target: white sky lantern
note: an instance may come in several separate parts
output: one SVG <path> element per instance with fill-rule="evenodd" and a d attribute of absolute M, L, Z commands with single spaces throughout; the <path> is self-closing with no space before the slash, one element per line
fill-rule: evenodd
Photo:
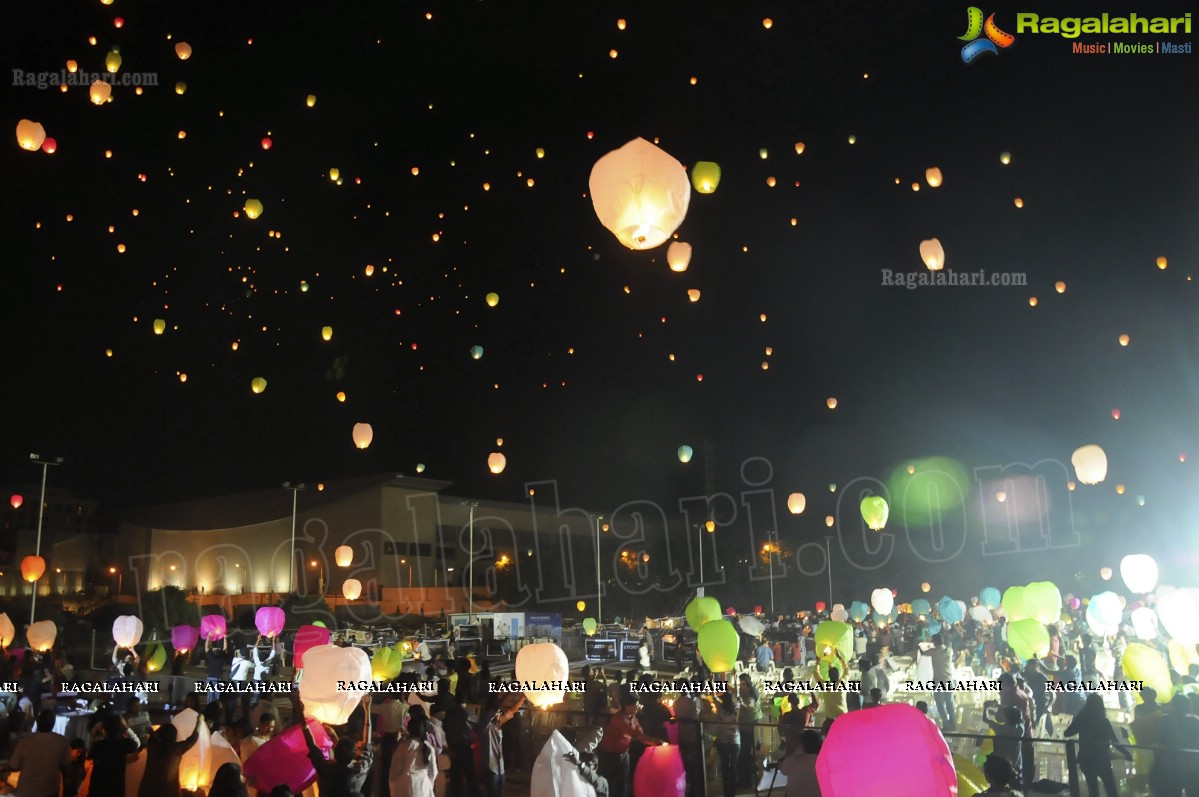
<path fill-rule="evenodd" d="M 1106 454 L 1099 445 L 1090 444 L 1081 447 L 1072 454 L 1072 463 L 1075 469 L 1078 481 L 1083 484 L 1092 485 L 1100 483 L 1106 478 L 1108 465 Z"/>
<path fill-rule="evenodd" d="M 359 704 L 363 695 L 355 691 L 337 691 L 337 681 L 372 681 L 370 660 L 365 651 L 354 647 L 343 648 L 327 644 L 313 647 L 306 651 L 303 658 L 304 672 L 299 688 L 306 715 L 328 725 L 341 725 L 346 723 L 354 710 Z"/>
<path fill-rule="evenodd" d="M 30 646 L 36 650 L 43 652 L 48 651 L 52 648 L 57 636 L 58 629 L 52 621 L 44 620 L 31 624 L 26 631 L 26 637 Z"/>
<path fill-rule="evenodd" d="M 22 148 L 29 151 L 37 151 L 42 145 L 46 137 L 45 128 L 40 124 L 27 119 L 21 119 L 17 125 L 16 130 L 17 141 Z"/>
<path fill-rule="evenodd" d="M 334 553 L 336 565 L 342 567 L 348 567 L 352 564 L 353 558 L 353 548 L 347 545 L 343 545 L 336 548 Z"/>
<path fill-rule="evenodd" d="M 506 467 L 506 456 L 498 452 L 494 452 L 489 455 L 487 461 L 489 470 L 494 474 L 499 474 L 503 472 Z"/>
<path fill-rule="evenodd" d="M 799 492 L 790 494 L 787 500 L 787 505 L 788 509 L 791 514 L 801 514 L 806 507 L 806 498 L 804 494 Z"/>
<path fill-rule="evenodd" d="M 211 785 L 212 768 L 211 763 L 211 736 L 205 723 L 200 721 L 200 715 L 192 709 L 186 709 L 172 718 L 171 723 L 176 729 L 177 739 L 181 742 L 189 738 L 199 725 L 199 734 L 196 742 L 182 757 L 179 763 L 179 782 L 183 789 L 193 790 Z"/>
<path fill-rule="evenodd" d="M 1156 615 L 1152 608 L 1145 607 L 1141 607 L 1131 612 L 1131 619 L 1134 631 L 1137 637 L 1142 640 L 1151 640 L 1156 639 L 1158 632 Z"/>
<path fill-rule="evenodd" d="M 944 268 L 945 256 L 943 247 L 937 238 L 921 241 L 919 249 L 921 257 L 930 271 L 939 271 Z"/>
<path fill-rule="evenodd" d="M 97 80 L 91 84 L 89 91 L 89 95 L 91 102 L 97 105 L 103 105 L 110 99 L 112 86 L 108 82 Z"/>
<path fill-rule="evenodd" d="M 666 242 L 683 221 L 689 205 L 691 186 L 685 169 L 677 160 L 645 139 L 637 138 L 618 149 L 608 153 L 597 161 L 590 175 L 589 188 L 595 211 L 601 223 L 627 247 L 636 250 L 652 249 Z"/>
<path fill-rule="evenodd" d="M 873 591 L 871 597 L 871 604 L 874 610 L 880 615 L 889 615 L 894 605 L 894 598 L 890 589 L 884 588 L 878 588 Z"/>
<path fill-rule="evenodd" d="M 569 662 L 565 654 L 559 646 L 551 642 L 527 644 L 518 651 L 515 667 L 517 680 L 521 682 L 564 681 L 569 680 Z M 561 691 L 538 690 L 525 693 L 527 698 L 535 707 L 544 708 L 561 703 L 565 698 L 565 693 Z"/>
<path fill-rule="evenodd" d="M 672 271 L 680 273 L 684 272 L 688 269 L 690 260 L 692 255 L 692 248 L 690 244 L 680 241 L 673 241 L 667 249 L 667 261 L 669 266 Z"/>
<path fill-rule="evenodd" d="M 114 622 L 112 630 L 114 641 L 118 647 L 131 649 L 140 642 L 143 632 L 143 623 L 138 617 L 126 615 L 118 617 Z"/>
<path fill-rule="evenodd" d="M 373 429 L 371 425 L 367 423 L 356 423 L 353 428 L 352 433 L 352 438 L 356 447 L 360 449 L 365 449 L 369 447 L 373 439 Z"/>
<path fill-rule="evenodd" d="M 1157 599 L 1157 611 L 1161 625 L 1172 639 L 1183 645 L 1192 645 L 1199 644 L 1199 589 L 1191 588 L 1181 588 L 1163 596 L 1159 588 Z"/>
<path fill-rule="evenodd" d="M 1140 594 L 1151 593 L 1156 586 L 1158 579 L 1158 566 L 1156 562 L 1151 556 L 1144 554 L 1134 554 L 1123 557 L 1120 564 L 1120 574 L 1130 592 Z"/>
<path fill-rule="evenodd" d="M 346 600 L 351 601 L 357 600 L 362 594 L 362 583 L 359 579 L 350 578 L 343 581 L 343 596 Z"/>

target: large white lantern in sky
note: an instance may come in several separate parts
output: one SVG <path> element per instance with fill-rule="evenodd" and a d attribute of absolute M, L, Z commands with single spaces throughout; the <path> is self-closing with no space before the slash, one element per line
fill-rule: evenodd
<path fill-rule="evenodd" d="M 1079 448 L 1072 454 L 1072 463 L 1075 469 L 1078 481 L 1083 484 L 1092 485 L 1102 482 L 1106 477 L 1108 464 L 1106 454 L 1099 445 L 1090 444 Z"/>
<path fill-rule="evenodd" d="M 300 693 L 304 706 L 305 715 L 325 724 L 332 725 L 345 724 L 363 696 L 360 691 L 339 691 L 337 687 L 338 681 L 349 682 L 372 681 L 370 660 L 365 651 L 354 647 L 341 648 L 334 645 L 325 644 L 312 647 L 305 652 L 303 661 L 304 673 L 300 683 Z"/>
<path fill-rule="evenodd" d="M 638 138 L 600 158 L 593 167 L 590 177 L 589 188 L 595 211 L 602 224 L 630 249 L 641 250 L 654 248 L 666 242 L 685 218 L 690 198 L 691 186 L 685 169 L 676 159 L 645 139 Z"/>
<path fill-rule="evenodd" d="M 894 605 L 894 597 L 890 589 L 884 588 L 880 588 L 874 590 L 871 596 L 871 604 L 875 612 L 881 615 L 889 615 Z"/>
<path fill-rule="evenodd" d="M 1199 589 L 1191 588 L 1182 588 L 1164 595 L 1159 591 L 1157 602 L 1157 611 L 1161 625 L 1172 639 L 1183 645 L 1194 645 L 1199 643 Z"/>
<path fill-rule="evenodd" d="M 1144 554 L 1135 554 L 1126 556 L 1121 560 L 1120 567 L 1121 576 L 1130 592 L 1141 594 L 1152 592 L 1158 582 L 1158 567 L 1156 562 L 1151 556 Z"/>
<path fill-rule="evenodd" d="M 518 651 L 515 667 L 517 680 L 521 682 L 535 682 L 537 686 L 552 686 L 554 682 L 565 682 L 569 680 L 569 662 L 565 654 L 559 646 L 551 642 L 525 645 Z M 534 691 L 527 691 L 526 696 L 531 703 L 541 709 L 563 702 L 566 692 L 549 689 L 539 689 Z"/>
<path fill-rule="evenodd" d="M 367 449 L 373 440 L 373 427 L 368 423 L 356 423 L 352 430 L 352 438 L 355 445 L 358 449 Z"/>
<path fill-rule="evenodd" d="M 132 649 L 140 642 L 143 632 L 143 622 L 135 616 L 128 615 L 116 618 L 113 625 L 113 638 L 118 648 Z"/>

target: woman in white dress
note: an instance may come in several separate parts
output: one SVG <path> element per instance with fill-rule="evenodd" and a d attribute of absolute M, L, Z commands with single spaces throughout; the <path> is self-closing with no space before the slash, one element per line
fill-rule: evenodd
<path fill-rule="evenodd" d="M 435 753 L 427 740 L 429 731 L 428 720 L 422 716 L 411 716 L 404 738 L 397 743 L 393 756 L 389 779 L 391 797 L 433 797 L 433 784 L 438 772 Z"/>

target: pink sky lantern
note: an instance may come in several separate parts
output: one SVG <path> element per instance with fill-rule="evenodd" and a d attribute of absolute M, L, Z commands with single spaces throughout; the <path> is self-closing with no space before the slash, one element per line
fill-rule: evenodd
<path fill-rule="evenodd" d="M 256 610 L 255 623 L 259 633 L 269 639 L 275 639 L 281 632 L 285 624 L 285 616 L 282 608 L 265 606 Z"/>
<path fill-rule="evenodd" d="M 950 751 L 937 726 L 912 705 L 896 703 L 844 714 L 833 724 L 816 763 L 816 770 L 822 794 L 838 797 L 957 797 L 957 779 Z M 870 767 L 862 766 L 862 753 L 869 749 Z"/>
<path fill-rule="evenodd" d="M 217 641 L 224 638 L 227 632 L 227 624 L 224 615 L 206 615 L 201 618 L 200 629 L 200 635 L 204 640 Z"/>
<path fill-rule="evenodd" d="M 247 782 L 261 793 L 267 793 L 277 785 L 286 784 L 297 795 L 316 782 L 316 773 L 309 759 L 302 726 L 293 725 L 264 744 L 244 763 L 243 768 Z M 328 755 L 333 745 L 323 726 L 310 717 L 306 722 L 317 746 Z"/>
<path fill-rule="evenodd" d="M 725 611 L 727 616 L 736 616 L 736 610 L 732 607 L 728 607 Z"/>
<path fill-rule="evenodd" d="M 200 633 L 198 627 L 187 625 L 180 625 L 174 627 L 171 632 L 171 638 L 172 646 L 178 651 L 189 651 L 195 649 L 198 642 Z"/>
<path fill-rule="evenodd" d="M 303 661 L 304 653 L 316 646 L 329 644 L 331 636 L 329 629 L 320 626 L 310 625 L 300 626 L 296 635 L 294 645 L 294 668 L 299 669 L 304 666 Z"/>
<path fill-rule="evenodd" d="M 657 797 L 684 797 L 686 789 L 686 777 L 679 748 L 674 744 L 659 746 L 647 747 L 638 761 L 633 780 L 634 794 L 641 795 L 653 795 Z"/>

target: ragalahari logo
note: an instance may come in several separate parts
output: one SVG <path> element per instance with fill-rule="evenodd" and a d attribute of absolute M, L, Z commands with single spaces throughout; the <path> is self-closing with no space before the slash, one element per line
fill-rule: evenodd
<path fill-rule="evenodd" d="M 972 6 L 967 9 L 967 32 L 958 39 L 967 43 L 962 49 L 961 55 L 964 63 L 968 64 L 984 53 L 998 54 L 998 50 L 1010 47 L 1015 40 L 1014 36 L 999 29 L 994 20 L 993 13 L 984 22 L 982 9 Z M 984 33 L 986 38 L 980 38 Z"/>

